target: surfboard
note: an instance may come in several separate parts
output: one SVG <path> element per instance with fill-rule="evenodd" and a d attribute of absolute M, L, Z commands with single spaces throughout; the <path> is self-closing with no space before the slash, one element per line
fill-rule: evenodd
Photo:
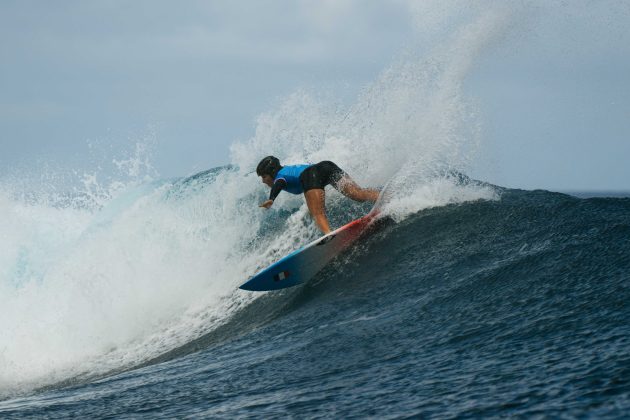
<path fill-rule="evenodd" d="M 383 193 L 382 191 L 376 203 L 368 214 L 345 225 L 293 252 L 259 272 L 238 288 L 250 291 L 271 291 L 294 286 L 306 282 L 319 272 L 335 257 L 348 248 L 362 236 L 379 216 Z"/>

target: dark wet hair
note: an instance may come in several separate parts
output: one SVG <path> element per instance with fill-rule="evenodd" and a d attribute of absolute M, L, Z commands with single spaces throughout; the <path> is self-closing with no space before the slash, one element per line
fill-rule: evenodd
<path fill-rule="evenodd" d="M 276 174 L 282 167 L 280 163 L 279 159 L 273 156 L 267 156 L 261 160 L 256 169 L 257 176 L 269 175 L 275 178 Z"/>

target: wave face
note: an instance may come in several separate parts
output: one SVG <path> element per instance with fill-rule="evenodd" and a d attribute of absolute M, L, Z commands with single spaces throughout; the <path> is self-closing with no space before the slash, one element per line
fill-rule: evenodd
<path fill-rule="evenodd" d="M 118 403 L 106 410 L 110 415 L 152 412 L 167 416 L 185 413 L 212 417 L 333 414 L 340 416 L 434 415 L 440 417 L 511 415 L 548 415 L 616 417 L 630 409 L 629 309 L 630 243 L 630 198 L 583 199 L 542 191 L 499 190 L 500 200 L 482 200 L 430 208 L 416 213 L 397 223 L 388 218 L 377 232 L 337 260 L 305 286 L 265 295 L 239 308 L 222 325 L 144 366 L 102 379 L 49 388 L 41 402 L 38 395 L 5 401 L 0 407 L 5 415 L 99 415 L 112 397 Z"/>

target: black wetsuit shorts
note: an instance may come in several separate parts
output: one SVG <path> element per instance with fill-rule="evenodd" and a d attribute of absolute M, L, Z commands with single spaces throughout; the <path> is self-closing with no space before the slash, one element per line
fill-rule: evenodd
<path fill-rule="evenodd" d="M 334 163 L 330 161 L 323 161 L 306 168 L 300 176 L 300 181 L 304 191 L 305 192 L 312 189 L 324 189 L 326 185 L 331 185 L 338 190 L 338 183 L 345 174 L 345 172 Z"/>

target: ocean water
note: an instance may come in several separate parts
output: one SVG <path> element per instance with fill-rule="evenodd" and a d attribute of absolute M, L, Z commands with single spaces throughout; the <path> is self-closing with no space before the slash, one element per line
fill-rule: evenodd
<path fill-rule="evenodd" d="M 407 418 L 567 417 L 625 418 L 630 410 L 630 198 L 623 194 L 565 193 L 509 189 L 468 178 L 490 159 L 483 155 L 483 124 L 474 99 L 465 94 L 465 82 L 478 58 L 511 27 L 510 15 L 499 3 L 475 3 L 454 19 L 419 13 L 440 28 L 421 54 L 403 53 L 352 101 L 300 89 L 257 118 L 252 138 L 233 144 L 227 165 L 174 179 L 163 179 L 153 168 L 141 141 L 127 156 L 109 156 L 92 172 L 37 168 L 0 177 L 0 418 Z M 261 157 L 276 154 L 287 164 L 333 160 L 364 186 L 379 187 L 390 181 L 378 230 L 331 263 L 306 285 L 271 293 L 246 292 L 237 289 L 249 276 L 318 236 L 302 197 L 283 193 L 269 212 L 257 207 L 269 193 L 252 171 Z M 327 192 L 327 212 L 334 227 L 367 213 L 370 205 L 351 202 L 330 188 Z"/>
<path fill-rule="evenodd" d="M 46 311 L 40 337 L 30 336 L 33 326 L 21 321 L 11 343 L 3 342 L 3 393 L 0 409 L 3 418 L 196 417 L 226 418 L 245 417 L 433 417 L 437 418 L 513 416 L 624 418 L 630 409 L 630 306 L 630 198 L 578 198 L 560 193 L 493 188 L 495 197 L 426 208 L 397 221 L 388 216 L 381 220 L 378 230 L 331 264 L 307 285 L 272 293 L 251 293 L 235 290 L 239 281 L 229 281 L 222 270 L 207 270 L 200 290 L 216 294 L 212 278 L 219 276 L 229 286 L 204 309 L 175 311 L 173 302 L 185 299 L 180 296 L 143 296 L 156 290 L 136 290 L 127 312 L 118 312 L 114 297 L 125 299 L 120 289 L 106 292 L 111 317 L 122 317 L 115 337 L 104 337 L 98 307 L 83 315 L 93 317 L 85 331 L 46 331 L 61 329 L 44 303 L 23 311 Z M 129 330 L 143 335 L 152 304 L 180 319 L 174 323 L 165 318 L 147 323 L 159 333 L 128 341 Z M 167 189 L 156 187 L 165 202 L 183 200 L 182 190 L 199 194 L 199 189 L 180 183 Z M 366 209 L 358 205 L 349 216 L 342 205 L 330 211 L 337 218 L 353 217 Z M 66 311 L 82 297 L 55 301 L 58 312 Z M 13 300 L 34 292 L 24 285 L 15 287 Z M 172 272 L 168 278 L 182 289 L 192 285 Z M 212 172 L 196 178 L 195 185 L 214 182 Z M 83 325 L 68 313 L 56 315 L 65 322 Z M 206 298 L 181 293 L 192 302 L 208 302 Z M 260 249 L 254 244 L 246 244 L 245 249 Z M 16 316 L 9 301 L 9 316 Z"/>

